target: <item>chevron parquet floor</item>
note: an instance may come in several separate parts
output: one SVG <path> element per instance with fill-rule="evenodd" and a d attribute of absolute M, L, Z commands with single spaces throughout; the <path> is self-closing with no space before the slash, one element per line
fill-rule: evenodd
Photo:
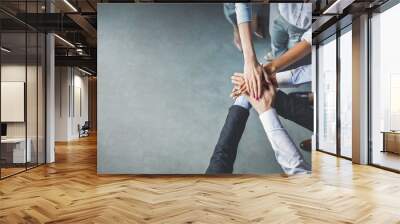
<path fill-rule="evenodd" d="M 351 165 L 351 162 L 318 152 L 313 153 L 313 175 L 286 177 L 279 175 L 260 176 L 244 175 L 232 177 L 168 176 L 97 176 L 96 171 L 96 139 L 92 137 L 66 144 L 57 144 L 57 163 L 40 167 L 7 179 L 0 181 L 0 223 L 153 223 L 369 223 L 373 224 L 400 223 L 400 175 L 368 166 Z"/>

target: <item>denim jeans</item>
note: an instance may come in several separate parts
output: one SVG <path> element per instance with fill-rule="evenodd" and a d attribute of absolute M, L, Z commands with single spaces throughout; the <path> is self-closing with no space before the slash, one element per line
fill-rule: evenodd
<path fill-rule="evenodd" d="M 301 29 L 290 24 L 279 14 L 277 18 L 273 22 L 272 26 L 270 29 L 271 41 L 272 55 L 275 59 L 280 56 L 296 44 L 301 41 L 301 39 L 306 30 Z"/>
<path fill-rule="evenodd" d="M 246 108 L 246 99 L 238 100 L 231 106 L 218 140 L 211 157 L 209 165 L 206 171 L 207 174 L 211 174 L 232 173 L 234 168 L 234 163 L 237 155 L 238 145 L 243 134 L 249 115 L 249 108 Z M 307 102 L 302 101 L 281 91 L 277 91 L 276 96 L 275 108 L 278 114 L 284 118 L 292 121 L 312 131 L 313 129 L 313 108 L 310 107 Z"/>

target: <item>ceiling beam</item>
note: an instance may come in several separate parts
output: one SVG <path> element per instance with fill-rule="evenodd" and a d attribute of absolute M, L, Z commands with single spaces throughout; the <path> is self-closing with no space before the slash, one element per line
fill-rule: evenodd
<path fill-rule="evenodd" d="M 336 0 L 326 8 L 323 12 L 323 14 L 328 15 L 334 15 L 343 14 L 343 12 L 348 6 L 352 4 L 355 0 Z"/>
<path fill-rule="evenodd" d="M 87 67 L 95 71 L 97 67 L 97 61 L 95 57 L 87 56 L 55 56 L 55 65 L 58 66 L 76 66 Z"/>
<path fill-rule="evenodd" d="M 95 28 L 90 24 L 86 18 L 79 14 L 68 14 L 67 16 L 83 29 L 89 36 L 90 37 L 96 42 L 97 36 L 97 32 L 96 28 Z"/>

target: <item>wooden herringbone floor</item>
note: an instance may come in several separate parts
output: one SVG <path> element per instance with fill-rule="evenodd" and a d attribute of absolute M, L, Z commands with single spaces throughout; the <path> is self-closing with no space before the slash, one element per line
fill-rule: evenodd
<path fill-rule="evenodd" d="M 286 177 L 278 175 L 260 176 L 245 175 L 230 177 L 176 176 L 96 176 L 96 139 L 92 137 L 79 141 L 57 145 L 57 163 L 40 167 L 7 179 L 0 181 L 0 223 L 153 223 L 374 223 L 400 223 L 400 175 L 368 166 L 353 165 L 348 161 L 318 152 L 313 154 L 313 175 Z"/>

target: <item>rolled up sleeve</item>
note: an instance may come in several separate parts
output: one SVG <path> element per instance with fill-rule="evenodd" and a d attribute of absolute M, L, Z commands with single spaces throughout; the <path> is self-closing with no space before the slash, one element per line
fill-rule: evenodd
<path fill-rule="evenodd" d="M 251 6 L 247 3 L 235 3 L 235 8 L 237 20 L 237 24 L 241 24 L 242 23 L 251 21 Z"/>

